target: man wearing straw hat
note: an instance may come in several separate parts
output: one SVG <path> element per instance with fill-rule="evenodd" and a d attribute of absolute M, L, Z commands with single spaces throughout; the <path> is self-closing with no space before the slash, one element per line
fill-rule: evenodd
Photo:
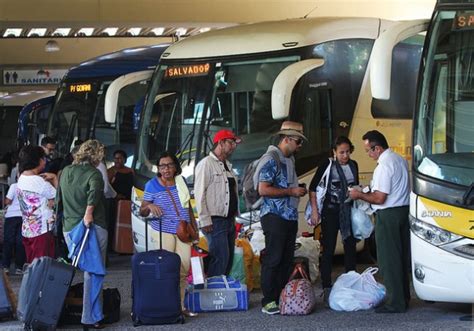
<path fill-rule="evenodd" d="M 262 157 L 257 167 L 255 175 L 259 179 L 254 181 L 258 186 L 258 191 L 263 200 L 260 212 L 260 218 L 265 237 L 265 254 L 262 260 L 261 275 L 261 286 L 263 294 L 262 305 L 262 312 L 271 315 L 279 313 L 278 303 L 280 293 L 286 284 L 290 275 L 294 256 L 294 250 L 298 221 L 298 209 L 299 198 L 307 193 L 306 188 L 298 186 L 298 180 L 295 168 L 294 154 L 301 149 L 303 142 L 307 140 L 303 133 L 303 124 L 286 120 L 282 125 L 280 130 L 275 134 L 279 136 L 278 146 L 269 146 L 267 151 Z"/>

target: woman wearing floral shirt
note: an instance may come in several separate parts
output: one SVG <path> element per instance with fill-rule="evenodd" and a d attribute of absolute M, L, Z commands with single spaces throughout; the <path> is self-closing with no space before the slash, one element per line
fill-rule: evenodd
<path fill-rule="evenodd" d="M 56 193 L 57 181 L 56 175 L 49 173 L 41 173 L 46 163 L 44 151 L 40 146 L 26 146 L 20 151 L 19 158 L 19 167 L 21 175 L 18 180 L 17 189 L 17 194 L 23 219 L 22 226 L 22 233 L 26 256 L 26 262 L 31 263 L 34 258 L 44 256 L 54 257 L 54 240 L 52 235 L 49 231 L 50 225 L 54 220 L 52 207 Z"/>

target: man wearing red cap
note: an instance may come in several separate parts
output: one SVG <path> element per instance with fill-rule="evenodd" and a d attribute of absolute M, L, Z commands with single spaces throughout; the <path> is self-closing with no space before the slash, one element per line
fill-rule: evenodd
<path fill-rule="evenodd" d="M 235 217 L 238 212 L 238 194 L 237 179 L 232 170 L 232 166 L 228 159 L 241 141 L 231 130 L 219 130 L 213 138 L 213 148 L 209 155 L 201 160 L 196 167 L 195 175 L 194 192 L 200 227 L 207 240 L 210 253 L 212 257 L 208 270 L 208 276 L 228 275 L 231 269 L 234 252 L 235 236 Z"/>

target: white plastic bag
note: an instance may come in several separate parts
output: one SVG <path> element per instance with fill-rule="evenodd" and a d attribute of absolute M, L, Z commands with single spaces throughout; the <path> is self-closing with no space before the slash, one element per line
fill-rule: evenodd
<path fill-rule="evenodd" d="M 369 215 L 362 210 L 358 205 L 358 201 L 354 201 L 354 205 L 351 209 L 351 216 L 352 230 L 354 238 L 361 240 L 361 239 L 365 239 L 369 238 L 374 229 L 374 226 L 371 219 Z"/>
<path fill-rule="evenodd" d="M 386 293 L 385 287 L 381 284 L 375 281 L 373 275 L 378 272 L 378 268 L 368 267 L 361 275 L 353 270 L 338 277 L 332 288 L 329 298 L 329 304 L 331 309 L 338 311 L 348 311 L 367 310 L 375 307 L 383 301 Z"/>
<path fill-rule="evenodd" d="M 299 237 L 295 240 L 297 244 L 302 244 L 295 251 L 294 255 L 295 257 L 299 256 L 308 258 L 309 264 L 309 269 L 311 281 L 314 283 L 317 279 L 319 274 L 319 264 L 320 244 L 318 240 L 316 240 L 312 237 Z"/>
<path fill-rule="evenodd" d="M 252 248 L 253 253 L 256 255 L 260 255 L 260 253 L 265 247 L 265 237 L 263 231 L 261 227 L 255 226 L 253 229 L 253 233 L 251 238 L 250 240 L 250 244 Z"/>

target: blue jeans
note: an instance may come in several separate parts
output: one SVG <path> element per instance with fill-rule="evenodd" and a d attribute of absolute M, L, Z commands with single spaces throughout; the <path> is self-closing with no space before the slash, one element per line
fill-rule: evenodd
<path fill-rule="evenodd" d="M 100 321 L 95 320 L 92 316 L 92 303 L 90 299 L 90 293 L 92 284 L 91 279 L 89 272 L 84 272 L 84 282 L 83 305 L 83 310 L 82 314 L 81 323 L 86 324 L 93 324 Z M 95 225 L 96 232 L 97 238 L 101 252 L 102 259 L 105 266 L 105 260 L 107 249 L 108 234 L 107 230 L 99 226 Z M 64 237 L 67 244 L 69 240 L 67 234 L 70 232 L 64 232 Z"/>
<path fill-rule="evenodd" d="M 209 277 L 223 275 L 228 275 L 231 269 L 233 260 L 235 241 L 235 222 L 234 217 L 227 217 L 229 218 L 213 216 L 212 221 L 213 230 L 209 233 L 204 234 L 208 243 L 209 253 L 211 258 L 209 264 L 207 275 Z"/>
<path fill-rule="evenodd" d="M 15 264 L 17 269 L 22 269 L 25 262 L 25 252 L 22 240 L 21 228 L 22 226 L 22 216 L 18 217 L 13 217 L 5 218 L 4 227 L 4 234 L 3 257 L 3 268 L 10 268 L 11 260 L 14 250 L 15 252 Z"/>

